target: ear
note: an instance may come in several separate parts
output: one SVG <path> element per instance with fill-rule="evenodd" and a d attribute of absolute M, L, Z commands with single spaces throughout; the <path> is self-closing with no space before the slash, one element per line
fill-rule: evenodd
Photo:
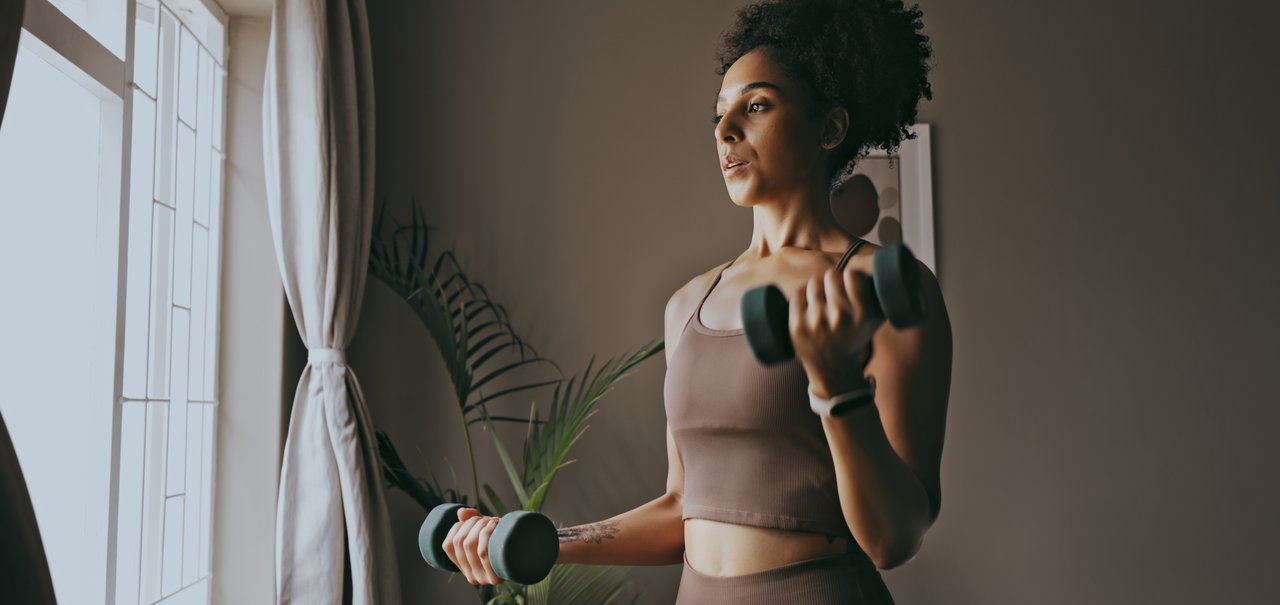
<path fill-rule="evenodd" d="M 824 149 L 833 150 L 841 144 L 848 132 L 849 117 L 848 112 L 844 107 L 834 107 L 828 111 L 823 120 L 823 132 L 821 145 Z"/>

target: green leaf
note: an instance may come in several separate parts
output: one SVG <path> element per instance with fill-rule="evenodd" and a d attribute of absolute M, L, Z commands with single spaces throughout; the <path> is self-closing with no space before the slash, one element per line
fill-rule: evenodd
<path fill-rule="evenodd" d="M 492 421 L 502 421 L 524 423 L 530 422 L 524 418 L 509 417 L 494 415 L 489 417 Z M 483 418 L 478 417 L 467 421 L 468 426 L 478 423 L 483 422 Z M 540 423 L 544 421 L 533 421 Z"/>
<path fill-rule="evenodd" d="M 481 412 L 485 420 L 487 431 L 490 435 L 507 473 L 518 498 L 521 508 L 524 508 L 529 499 L 520 476 L 504 446 L 494 430 L 492 424 L 482 407 Z"/>
<path fill-rule="evenodd" d="M 468 405 L 463 408 L 464 413 L 473 408 L 481 406 L 487 402 L 498 397 L 522 390 L 532 389 L 559 383 L 561 379 L 555 379 L 511 388 L 488 395 L 473 403 Z"/>
<path fill-rule="evenodd" d="M 488 382 L 500 375 L 517 368 L 534 362 L 534 360 L 520 360 L 507 365 L 487 375 L 482 379 L 471 385 L 473 389 L 477 389 Z"/>
<path fill-rule="evenodd" d="M 506 514 L 510 511 L 489 483 L 484 483 L 484 489 L 489 497 L 491 505 L 496 512 L 498 517 Z"/>
<path fill-rule="evenodd" d="M 616 567 L 592 565 L 562 564 L 553 567 L 547 578 L 527 588 L 528 605 L 607 605 L 620 595 L 624 588 L 632 583 L 626 573 Z"/>

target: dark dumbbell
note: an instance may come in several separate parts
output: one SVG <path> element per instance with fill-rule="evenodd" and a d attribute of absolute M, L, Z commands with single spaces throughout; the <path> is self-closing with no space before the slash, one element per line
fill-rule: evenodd
<path fill-rule="evenodd" d="M 887 319 L 897 330 L 922 323 L 927 316 L 927 301 L 915 259 L 905 245 L 896 243 L 878 249 L 873 258 L 872 284 L 875 295 L 866 305 L 864 322 L 855 336 L 854 351 L 858 351 L 869 342 L 876 329 Z M 746 337 L 757 359 L 766 364 L 777 364 L 791 359 L 795 355 L 790 337 L 788 300 L 775 285 L 766 285 L 749 290 L 741 299 L 741 309 Z"/>
<path fill-rule="evenodd" d="M 503 516 L 490 536 L 488 555 L 490 563 L 499 578 L 525 585 L 536 584 L 547 576 L 559 556 L 559 541 L 556 527 L 545 515 L 530 511 L 512 511 Z M 420 528 L 418 541 L 421 554 L 428 564 L 438 569 L 453 572 L 460 572 L 443 548 L 445 539 L 453 525 L 458 522 L 457 513 L 465 505 L 454 503 L 445 503 L 437 506 L 430 512 Z"/>

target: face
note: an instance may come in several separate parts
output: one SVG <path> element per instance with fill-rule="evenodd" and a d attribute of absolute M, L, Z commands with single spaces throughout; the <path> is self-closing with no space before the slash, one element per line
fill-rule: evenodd
<path fill-rule="evenodd" d="M 756 48 L 738 59 L 725 73 L 715 106 L 714 133 L 720 165 L 729 195 L 736 205 L 749 205 L 793 196 L 808 187 L 820 186 L 825 193 L 824 164 L 826 155 L 844 137 L 839 122 L 843 109 L 834 110 L 819 120 L 810 118 L 807 111 L 810 101 L 805 90 L 785 74 L 764 48 Z M 736 158 L 747 163 L 726 171 L 723 166 Z M 822 143 L 825 133 L 828 144 Z"/>

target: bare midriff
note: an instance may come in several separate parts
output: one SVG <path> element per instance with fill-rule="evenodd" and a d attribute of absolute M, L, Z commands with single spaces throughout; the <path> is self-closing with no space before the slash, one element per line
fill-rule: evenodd
<path fill-rule="evenodd" d="M 790 563 L 845 553 L 849 546 L 849 538 L 824 534 L 743 525 L 690 517 L 684 521 L 685 555 L 693 569 L 705 575 L 723 577 L 752 573 L 786 565 Z"/>

